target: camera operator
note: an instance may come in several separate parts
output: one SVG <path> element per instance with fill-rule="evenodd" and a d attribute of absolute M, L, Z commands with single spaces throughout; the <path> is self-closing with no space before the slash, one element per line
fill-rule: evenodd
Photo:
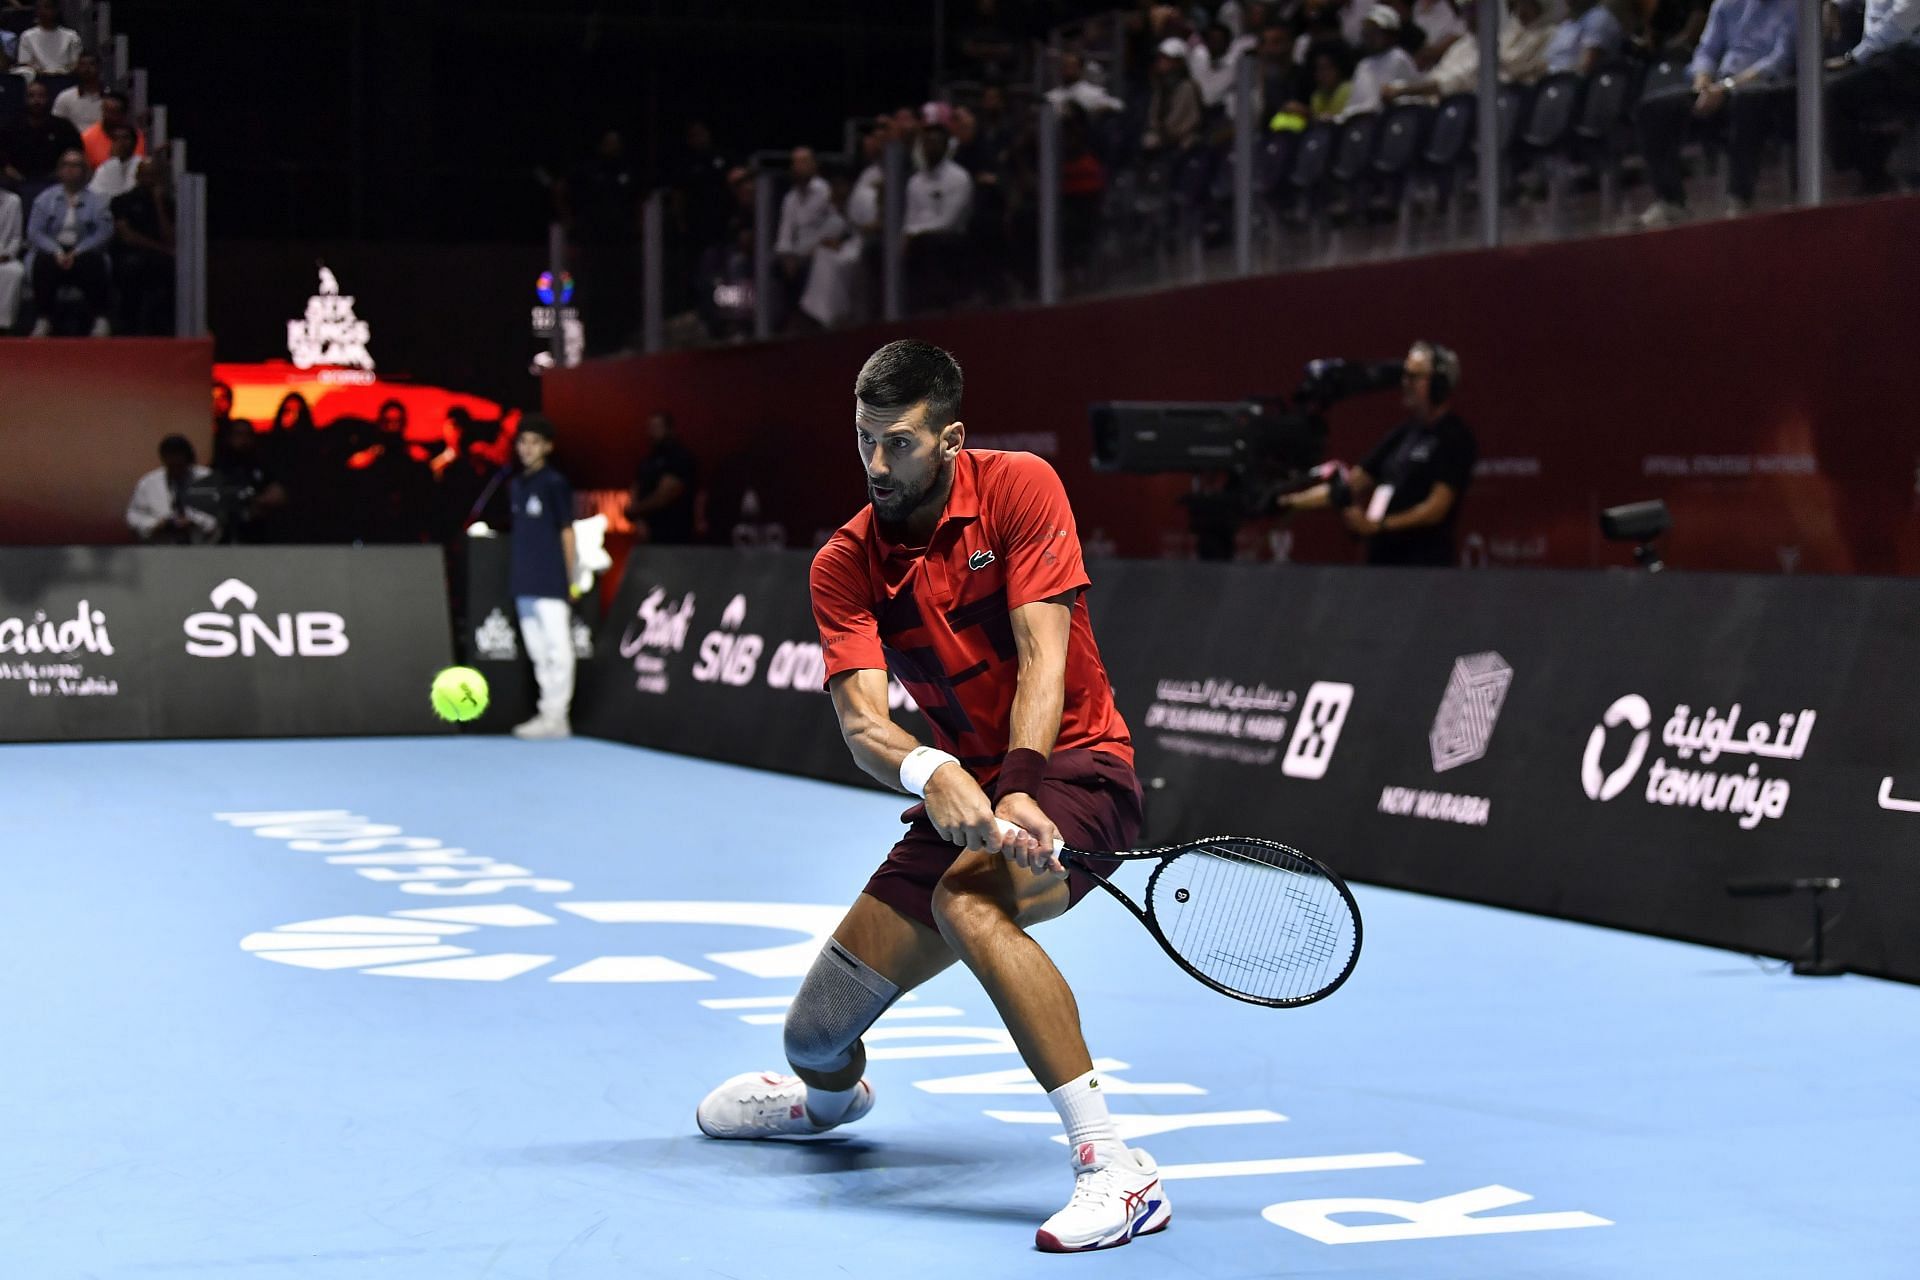
<path fill-rule="evenodd" d="M 1457 509 L 1469 483 L 1477 451 L 1472 433 L 1449 406 L 1460 379 L 1460 361 L 1450 349 L 1424 340 L 1413 344 L 1402 367 L 1402 398 L 1410 416 L 1371 451 L 1359 466 L 1315 486 L 1280 496 L 1276 503 L 1282 512 L 1332 508 L 1341 510 L 1349 530 L 1366 539 L 1366 563 L 1378 565 L 1450 565 L 1456 563 L 1453 534 Z"/>

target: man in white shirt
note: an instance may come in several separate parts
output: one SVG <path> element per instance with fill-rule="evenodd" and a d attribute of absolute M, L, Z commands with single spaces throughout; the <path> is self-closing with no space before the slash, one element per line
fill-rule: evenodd
<path fill-rule="evenodd" d="M 130 528 L 142 542 L 157 544 L 205 544 L 218 541 L 221 522 L 213 512 L 219 500 L 210 469 L 197 463 L 193 444 L 182 435 L 169 435 L 159 445 L 161 466 L 143 475 L 137 483 L 125 515 Z"/>
<path fill-rule="evenodd" d="M 790 160 L 791 186 L 783 198 L 774 248 L 786 277 L 798 290 L 810 259 L 833 215 L 828 183 L 819 175 L 816 157 L 810 147 L 794 147 Z"/>
<path fill-rule="evenodd" d="M 136 136 L 132 126 L 123 123 L 111 132 L 112 151 L 94 172 L 87 188 L 109 202 L 133 189 L 142 159 L 136 152 Z"/>
<path fill-rule="evenodd" d="M 0 336 L 10 332 L 17 320 L 18 305 L 25 276 L 24 251 L 24 212 L 19 196 L 0 187 Z"/>
<path fill-rule="evenodd" d="M 1057 110 L 1064 111 L 1069 104 L 1077 105 L 1090 116 L 1122 109 L 1124 104 L 1105 89 L 1085 79 L 1085 64 L 1081 54 L 1074 52 L 1065 52 L 1060 57 L 1060 84 L 1047 91 L 1046 98 Z"/>
<path fill-rule="evenodd" d="M 965 255 L 965 234 L 972 207 L 973 181 L 968 172 L 949 157 L 949 131 L 944 123 L 930 121 L 923 127 L 919 141 L 920 168 L 907 180 L 904 228 L 907 244 L 909 302 L 917 309 L 949 306 L 959 291 Z"/>
<path fill-rule="evenodd" d="M 1513 0 L 1510 14 L 1499 32 L 1499 76 L 1502 83 L 1531 84 L 1545 74 L 1545 49 L 1556 25 L 1538 0 Z M 1389 102 L 1411 99 L 1431 99 L 1478 91 L 1478 38 L 1470 31 L 1452 43 L 1423 77 L 1387 85 L 1381 94 Z M 1475 12 L 1477 0 L 1466 0 L 1463 12 L 1470 20 Z"/>
<path fill-rule="evenodd" d="M 1234 37 L 1226 26 L 1217 22 L 1208 27 L 1202 44 L 1189 46 L 1187 53 L 1189 72 L 1199 92 L 1204 106 L 1211 107 L 1223 104 L 1232 93 L 1238 60 L 1254 49 L 1257 42 L 1253 36 Z"/>
<path fill-rule="evenodd" d="M 1365 112 L 1380 110 L 1384 102 L 1382 91 L 1388 84 L 1416 79 L 1418 70 L 1412 58 L 1397 42 L 1401 21 L 1398 12 L 1388 4 L 1376 4 L 1368 15 L 1362 30 L 1362 42 L 1367 54 L 1359 61 L 1352 78 L 1352 89 L 1347 108 L 1341 115 L 1341 119 Z"/>
<path fill-rule="evenodd" d="M 19 35 L 17 61 L 21 64 L 30 67 L 38 74 L 68 74 L 73 71 L 82 52 L 81 38 L 76 31 L 59 25 L 60 9 L 58 0 L 36 0 L 36 25 Z"/>
<path fill-rule="evenodd" d="M 51 110 L 54 116 L 68 120 L 76 130 L 83 133 L 101 120 L 104 85 L 100 76 L 97 56 L 90 53 L 81 53 L 75 65 L 76 83 L 61 91 L 54 99 Z"/>

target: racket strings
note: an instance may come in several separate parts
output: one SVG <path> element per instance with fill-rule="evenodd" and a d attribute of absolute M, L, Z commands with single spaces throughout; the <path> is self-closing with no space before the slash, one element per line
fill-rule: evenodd
<path fill-rule="evenodd" d="M 1312 997 L 1337 981 L 1347 968 L 1358 940 L 1355 922 L 1344 894 L 1307 858 L 1280 847 L 1240 841 L 1214 841 L 1196 845 L 1168 862 L 1156 877 L 1150 906 L 1169 944 L 1187 963 L 1218 984 L 1258 1000 L 1284 1002 Z"/>

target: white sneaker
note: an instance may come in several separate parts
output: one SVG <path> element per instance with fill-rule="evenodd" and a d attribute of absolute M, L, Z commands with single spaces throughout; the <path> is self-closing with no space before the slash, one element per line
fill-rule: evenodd
<path fill-rule="evenodd" d="M 111 336 L 112 331 L 109 319 L 103 315 L 95 318 L 91 330 L 90 336 L 97 338 Z"/>
<path fill-rule="evenodd" d="M 1725 211 L 1727 218 L 1740 218 L 1752 212 L 1753 202 L 1749 199 L 1729 196 L 1726 202 Z"/>
<path fill-rule="evenodd" d="M 1045 1252 L 1088 1251 L 1124 1245 L 1136 1236 L 1162 1231 L 1170 1224 L 1170 1205 L 1153 1159 L 1142 1150 L 1124 1149 L 1104 1166 L 1094 1169 L 1092 1144 L 1083 1144 L 1075 1163 L 1077 1172 L 1075 1189 L 1068 1205 L 1048 1219 L 1036 1232 L 1036 1247 Z"/>
<path fill-rule="evenodd" d="M 570 723 L 566 718 L 538 715 L 516 727 L 512 730 L 514 736 L 523 740 L 552 740 L 565 739 L 571 736 Z"/>
<path fill-rule="evenodd" d="M 46 337 L 51 335 L 51 318 L 46 316 L 37 318 L 32 328 L 30 337 Z"/>
<path fill-rule="evenodd" d="M 751 1072 L 733 1076 L 709 1093 L 698 1105 L 695 1118 L 701 1131 L 709 1137 L 723 1139 L 758 1139 L 821 1134 L 864 1117 L 874 1105 L 874 1091 L 866 1080 L 859 1081 L 860 1092 L 842 1118 L 833 1125 L 818 1125 L 808 1116 L 805 1104 L 808 1086 L 797 1077 L 769 1072 Z"/>
<path fill-rule="evenodd" d="M 1647 229 L 1657 229 L 1674 225 L 1685 220 L 1687 216 L 1686 207 L 1657 199 L 1639 216 L 1638 220 L 1641 227 Z"/>

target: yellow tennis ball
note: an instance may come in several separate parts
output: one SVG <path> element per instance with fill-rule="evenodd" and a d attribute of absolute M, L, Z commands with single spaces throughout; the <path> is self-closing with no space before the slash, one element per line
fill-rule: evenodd
<path fill-rule="evenodd" d="M 472 720 L 483 714 L 488 704 L 489 692 L 487 681 L 481 673 L 469 667 L 457 666 L 442 670 L 434 678 L 431 689 L 431 702 L 434 710 L 443 720 L 459 722 Z"/>

